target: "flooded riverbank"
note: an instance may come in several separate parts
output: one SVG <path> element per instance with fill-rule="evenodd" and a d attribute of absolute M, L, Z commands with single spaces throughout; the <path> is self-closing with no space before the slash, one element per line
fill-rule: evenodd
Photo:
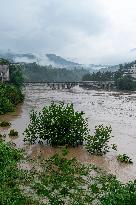
<path fill-rule="evenodd" d="M 39 110 L 45 105 L 49 105 L 53 101 L 58 102 L 62 101 L 66 103 L 72 102 L 76 110 L 83 111 L 85 112 L 85 115 L 88 119 L 89 126 L 91 134 L 93 134 L 95 126 L 101 124 L 107 125 L 111 125 L 113 130 L 112 134 L 115 136 L 112 140 L 112 142 L 116 143 L 118 147 L 118 152 L 110 151 L 105 157 L 99 157 L 91 156 L 85 151 L 83 147 L 74 148 L 70 148 L 68 153 L 69 158 L 75 157 L 79 160 L 84 163 L 93 163 L 103 168 L 109 172 L 116 175 L 121 181 L 125 182 L 136 179 L 136 93 L 122 93 L 108 92 L 88 90 L 84 90 L 78 87 L 74 87 L 73 89 L 69 90 L 51 90 L 44 84 L 31 84 L 26 86 L 25 93 L 26 97 L 24 103 L 18 107 L 16 113 L 9 114 L 2 116 L 0 116 L 0 120 L 7 120 L 12 123 L 12 127 L 9 129 L 13 128 L 19 131 L 19 138 L 13 140 L 17 147 L 24 147 L 23 136 L 22 134 L 29 122 L 29 113 L 32 108 Z M 41 145 L 33 145 L 29 151 L 29 153 L 34 159 L 37 155 L 41 155 L 47 158 L 59 150 L 53 148 Z M 132 165 L 122 165 L 117 162 L 116 157 L 118 154 L 122 154 L 125 153 L 133 160 L 134 164 Z M 1 128 L 2 133 L 7 133 L 8 131 Z"/>

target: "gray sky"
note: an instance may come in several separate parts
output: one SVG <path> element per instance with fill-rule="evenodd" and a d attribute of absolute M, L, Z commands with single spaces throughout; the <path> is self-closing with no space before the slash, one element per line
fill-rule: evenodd
<path fill-rule="evenodd" d="M 136 48 L 136 0 L 0 0 L 0 50 L 4 49 L 5 50 L 10 49 L 13 51 L 22 52 L 45 53 L 54 53 L 61 56 L 72 59 L 82 63 L 97 63 L 114 64 L 135 59 L 136 55 L 136 51 L 130 51 L 131 49 Z"/>

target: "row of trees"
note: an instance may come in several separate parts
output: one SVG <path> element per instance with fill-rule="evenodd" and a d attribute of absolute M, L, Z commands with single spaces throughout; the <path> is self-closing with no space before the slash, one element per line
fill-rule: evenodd
<path fill-rule="evenodd" d="M 29 64 L 25 64 L 23 70 L 23 71 L 25 78 L 25 82 L 58 82 L 63 81 L 67 82 L 74 81 L 81 81 L 83 76 L 89 72 L 83 69 L 80 69 L 68 70 L 64 68 L 54 68 L 50 66 L 42 66 L 38 65 L 35 63 L 31 63 Z"/>
<path fill-rule="evenodd" d="M 106 71 L 108 72 L 102 72 L 98 71 L 98 72 L 90 74 L 87 73 L 87 74 L 83 76 L 82 80 L 85 81 L 109 81 L 114 79 L 114 74 L 115 73 L 111 72 Z"/>
<path fill-rule="evenodd" d="M 134 63 L 136 63 L 136 62 L 135 62 L 131 63 L 125 64 L 123 66 L 121 63 L 119 70 L 115 72 L 100 72 L 100 71 L 96 73 L 91 74 L 87 74 L 83 76 L 82 80 L 85 81 L 114 81 L 115 83 L 116 88 L 119 90 L 136 90 L 136 82 L 131 75 L 127 74 L 128 75 L 124 75 L 124 72 L 128 70 Z"/>
<path fill-rule="evenodd" d="M 21 91 L 21 87 L 23 84 L 23 76 L 21 67 L 18 65 L 13 64 L 8 61 L 4 59 L 0 59 L 0 65 L 8 65 L 9 69 L 10 81 L 5 83 L 0 83 L 0 115 L 5 113 L 14 111 L 15 107 L 17 104 L 22 102 L 24 98 L 24 96 Z"/>

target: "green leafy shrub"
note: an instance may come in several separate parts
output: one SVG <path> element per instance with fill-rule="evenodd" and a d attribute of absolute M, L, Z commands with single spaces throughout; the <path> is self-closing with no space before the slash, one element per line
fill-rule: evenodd
<path fill-rule="evenodd" d="M 18 132 L 13 129 L 11 131 L 10 129 L 9 137 L 17 137 L 18 136 Z"/>
<path fill-rule="evenodd" d="M 1 127 L 6 127 L 11 126 L 11 123 L 7 121 L 4 121 L 0 122 L 0 124 Z"/>
<path fill-rule="evenodd" d="M 42 168 L 42 172 L 36 171 L 34 179 L 31 187 L 36 193 L 39 197 L 47 199 L 49 205 L 55 204 L 57 205 L 61 204 L 84 205 L 94 204 L 105 205 L 136 205 L 136 181 L 124 184 L 117 180 L 115 176 L 108 174 L 96 167 L 92 165 L 83 165 L 75 159 L 69 160 L 63 156 L 57 154 L 45 161 L 43 159 L 41 160 Z"/>
<path fill-rule="evenodd" d="M 126 154 L 121 154 L 123 155 L 118 155 L 117 158 L 118 161 L 126 163 L 134 163 L 131 161 L 133 160 L 129 158 Z"/>
<path fill-rule="evenodd" d="M 24 98 L 24 96 L 19 88 L 16 87 L 12 85 L 1 84 L 0 82 L 0 114 L 4 114 L 8 112 L 13 112 L 15 107 L 15 105 L 17 105 L 19 103 L 23 102 Z"/>
<path fill-rule="evenodd" d="M 56 146 L 58 145 L 60 146 L 65 145 L 72 146 L 76 146 L 83 143 L 83 137 L 88 135 L 88 126 L 87 122 L 83 117 L 84 113 L 82 112 L 76 112 L 74 109 L 73 104 L 67 104 L 66 106 L 62 103 L 58 104 L 52 103 L 49 107 L 44 107 L 41 112 L 37 113 L 36 111 L 32 111 L 30 114 L 30 123 L 25 131 L 25 138 L 24 140 L 29 142 L 31 143 L 35 143 L 37 139 L 43 140 L 52 145 L 52 146 Z"/>
<path fill-rule="evenodd" d="M 16 86 L 17 87 L 21 87 L 23 85 L 24 79 L 23 73 L 22 70 L 23 72 L 23 67 L 20 65 L 13 64 L 9 64 L 9 69 L 10 79 L 10 83 Z"/>
<path fill-rule="evenodd" d="M 111 125 L 109 128 L 108 126 L 104 127 L 103 125 L 98 125 L 100 126 L 96 126 L 94 136 L 90 136 L 86 138 L 85 137 L 86 142 L 85 146 L 87 150 L 90 154 L 101 155 L 106 154 L 109 150 L 110 147 L 109 147 L 108 143 L 111 137 L 112 137 L 111 134 L 112 130 Z"/>
<path fill-rule="evenodd" d="M 27 182 L 26 176 L 26 172 L 25 174 L 24 172 L 19 170 L 17 165 L 23 157 L 23 155 L 22 151 L 16 149 L 11 147 L 10 145 L 5 143 L 2 141 L 0 141 L 0 204 L 3 205 L 25 205 L 34 204 L 31 199 L 21 192 L 20 187 L 21 184 L 24 185 L 23 182 L 24 178 Z"/>
<path fill-rule="evenodd" d="M 112 149 L 116 151 L 117 151 L 117 145 L 116 144 L 112 144 Z"/>
<path fill-rule="evenodd" d="M 4 97 L 0 97 L 0 115 L 3 114 L 7 113 L 8 112 L 13 112 L 14 111 L 14 107 L 10 100 L 9 99 Z"/>
<path fill-rule="evenodd" d="M 23 102 L 24 98 L 24 96 L 21 91 L 21 89 L 19 89 L 19 88 L 12 85 L 4 85 L 4 96 L 9 99 L 10 99 L 11 103 L 14 105 L 16 105 L 22 102 Z"/>

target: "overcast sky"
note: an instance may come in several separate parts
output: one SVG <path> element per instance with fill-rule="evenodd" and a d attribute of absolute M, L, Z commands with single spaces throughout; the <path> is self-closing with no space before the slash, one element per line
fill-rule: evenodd
<path fill-rule="evenodd" d="M 0 50 L 5 50 L 10 49 L 13 51 L 22 52 L 45 53 L 54 53 L 63 57 L 71 59 L 83 63 L 93 63 L 116 64 L 121 62 L 130 61 L 136 57 L 136 50 L 132 51 L 136 46 L 136 0 L 0 0 Z"/>

